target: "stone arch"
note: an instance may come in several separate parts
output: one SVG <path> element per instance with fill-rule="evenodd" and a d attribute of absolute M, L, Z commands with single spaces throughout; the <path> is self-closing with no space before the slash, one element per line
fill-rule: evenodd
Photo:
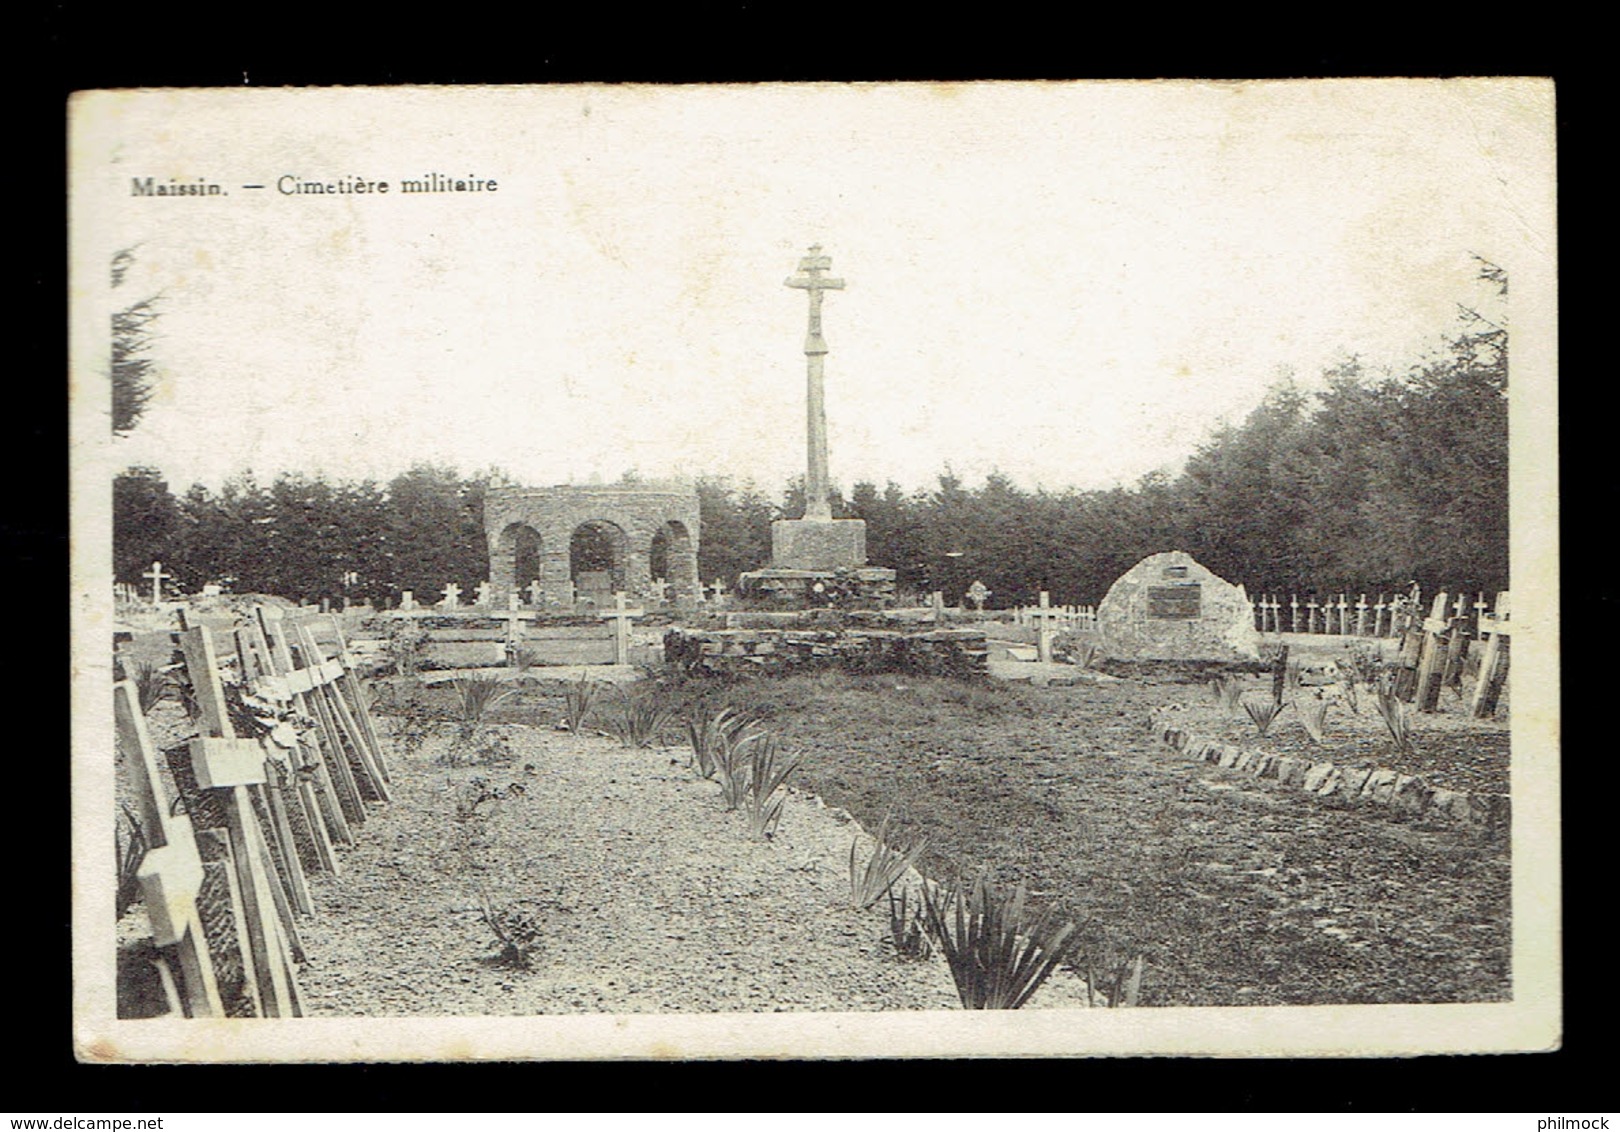
<path fill-rule="evenodd" d="M 692 534 L 681 520 L 670 519 L 659 525 L 649 541 L 647 558 L 651 577 L 655 579 L 662 577 L 669 585 L 671 594 L 677 603 L 696 602 L 701 587 L 697 575 L 697 563 Z"/>
<path fill-rule="evenodd" d="M 622 526 L 607 519 L 588 519 L 575 526 L 569 537 L 569 575 L 579 595 L 594 591 L 600 604 L 601 595 L 629 589 L 630 567 L 630 538 Z M 590 582 L 605 575 L 606 586 L 592 586 Z"/>
<path fill-rule="evenodd" d="M 510 522 L 502 529 L 492 549 L 490 580 L 498 591 L 522 593 L 532 582 L 543 579 L 543 550 L 544 542 L 540 533 L 526 522 Z"/>
<path fill-rule="evenodd" d="M 650 559 L 653 539 L 662 532 L 667 577 L 679 602 L 697 601 L 697 545 L 700 532 L 698 494 L 689 486 L 644 486 L 630 487 L 491 488 L 485 499 L 485 525 L 491 560 L 491 580 L 502 593 L 515 592 L 515 566 L 506 541 L 509 526 L 527 527 L 538 533 L 542 605 L 566 608 L 574 601 L 572 549 L 574 533 L 583 526 L 606 532 L 615 540 L 611 568 L 615 585 L 641 600 L 651 596 Z"/>

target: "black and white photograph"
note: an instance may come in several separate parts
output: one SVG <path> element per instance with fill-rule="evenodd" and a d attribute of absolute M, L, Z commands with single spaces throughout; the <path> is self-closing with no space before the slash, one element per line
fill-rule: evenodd
<path fill-rule="evenodd" d="M 1554 84 L 1533 78 L 106 90 L 70 102 L 74 1049 L 92 1063 L 1199 1055 L 1334 1056 L 1553 1050 L 1561 1038 Z"/>

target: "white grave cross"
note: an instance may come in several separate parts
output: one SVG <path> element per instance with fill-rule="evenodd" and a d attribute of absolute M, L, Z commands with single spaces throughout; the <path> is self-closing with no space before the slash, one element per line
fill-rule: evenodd
<path fill-rule="evenodd" d="M 542 587 L 539 579 L 534 579 L 528 584 L 527 589 L 530 605 L 537 606 L 541 605 L 542 591 Z"/>
<path fill-rule="evenodd" d="M 630 621 L 634 618 L 644 616 L 645 610 L 637 608 L 627 608 L 626 595 L 623 590 L 615 592 L 615 606 L 613 610 L 600 612 L 599 617 L 615 620 L 615 665 L 629 665 L 629 639 Z"/>
<path fill-rule="evenodd" d="M 1061 611 L 1050 607 L 1049 591 L 1040 591 L 1039 607 L 1028 609 L 1028 616 L 1037 619 L 1038 643 L 1038 656 L 1041 663 L 1049 663 L 1053 662 L 1052 649 L 1052 641 L 1054 633 L 1054 620 L 1061 616 Z"/>
<path fill-rule="evenodd" d="M 985 600 L 993 592 L 987 588 L 981 580 L 977 580 L 967 589 L 967 596 L 974 604 L 977 611 L 982 612 Z"/>
<path fill-rule="evenodd" d="M 165 573 L 162 569 L 160 562 L 154 561 L 151 570 L 144 573 L 143 577 L 151 579 L 152 583 L 152 605 L 158 605 L 161 601 L 161 583 L 163 579 L 173 580 L 173 575 Z"/>
<path fill-rule="evenodd" d="M 489 606 L 493 588 L 490 581 L 486 580 L 480 582 L 476 588 L 476 596 L 475 605 L 482 607 Z"/>
<path fill-rule="evenodd" d="M 442 606 L 452 608 L 458 607 L 461 590 L 457 583 L 451 582 L 444 586 Z"/>

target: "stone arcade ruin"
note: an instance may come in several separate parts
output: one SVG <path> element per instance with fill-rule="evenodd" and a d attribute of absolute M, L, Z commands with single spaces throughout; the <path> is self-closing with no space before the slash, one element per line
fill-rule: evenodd
<path fill-rule="evenodd" d="M 1116 660 L 1242 661 L 1258 659 L 1259 634 L 1255 627 L 1252 609 L 1243 586 L 1229 584 L 1180 550 L 1148 556 L 1114 582 L 1097 611 L 1098 628 L 1106 654 Z"/>
<path fill-rule="evenodd" d="M 577 598 L 610 599 L 616 590 L 641 598 L 655 596 L 657 577 L 667 583 L 668 596 L 678 605 L 693 606 L 702 594 L 698 577 L 699 501 L 695 488 L 560 486 L 543 489 L 492 487 L 485 501 L 485 525 L 489 548 L 493 588 L 504 606 L 506 595 L 538 593 L 537 603 L 571 609 Z"/>

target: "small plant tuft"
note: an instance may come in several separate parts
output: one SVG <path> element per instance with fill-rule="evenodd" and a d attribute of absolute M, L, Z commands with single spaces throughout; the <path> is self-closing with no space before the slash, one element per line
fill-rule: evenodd
<path fill-rule="evenodd" d="M 503 686 L 503 682 L 497 676 L 473 675 L 454 679 L 453 685 L 458 695 L 461 729 L 463 736 L 470 737 L 476 730 L 489 710 L 514 694 L 514 688 Z"/>
<path fill-rule="evenodd" d="M 116 918 L 122 918 L 142 895 L 137 875 L 149 845 L 145 832 L 139 821 L 126 805 L 121 807 L 130 829 L 130 835 L 127 841 L 120 840 L 115 827 L 115 849 L 119 864 L 115 891 L 116 905 Z"/>
<path fill-rule="evenodd" d="M 910 892 L 906 886 L 898 886 L 888 892 L 889 935 L 887 939 L 900 959 L 915 960 L 927 959 L 933 952 L 926 930 L 921 905 L 910 902 Z"/>
<path fill-rule="evenodd" d="M 531 912 L 512 906 L 493 907 L 486 893 L 480 893 L 480 910 L 483 921 L 495 935 L 502 948 L 498 962 L 524 970 L 530 969 L 533 956 L 540 946 L 542 933 L 539 921 Z"/>
<path fill-rule="evenodd" d="M 1389 687 L 1383 686 L 1376 689 L 1374 705 L 1386 726 L 1397 750 L 1403 752 L 1409 752 L 1413 750 L 1411 734 L 1411 716 L 1409 706 L 1398 698 Z"/>
<path fill-rule="evenodd" d="M 687 720 L 687 734 L 692 748 L 691 767 L 702 778 L 712 778 L 717 771 L 716 756 L 722 747 L 733 744 L 755 727 L 751 718 L 731 708 L 722 708 L 716 711 L 708 701 L 700 700 L 693 704 Z"/>
<path fill-rule="evenodd" d="M 959 879 L 947 886 L 926 886 L 923 893 L 923 914 L 927 934 L 946 959 L 963 1005 L 966 1009 L 1016 1009 L 1026 1004 L 1055 970 L 1074 950 L 1076 930 L 1072 922 L 1060 921 L 1048 915 L 1035 919 L 1026 917 L 1024 884 L 1020 883 L 1011 895 L 999 893 L 981 873 L 970 887 Z"/>
<path fill-rule="evenodd" d="M 167 694 L 171 685 L 168 673 L 163 667 L 151 661 L 136 661 L 132 677 L 136 691 L 140 711 L 144 714 L 149 713 Z"/>
<path fill-rule="evenodd" d="M 1268 698 L 1260 701 L 1248 699 L 1242 701 L 1242 705 L 1257 729 L 1258 736 L 1265 736 L 1270 726 L 1286 705 L 1281 700 Z"/>
<path fill-rule="evenodd" d="M 743 810 L 754 836 L 769 840 L 773 837 L 785 803 L 787 780 L 798 770 L 800 763 L 796 757 L 781 755 L 779 739 L 774 735 L 761 732 L 749 744 L 749 785 L 743 800 Z"/>
<path fill-rule="evenodd" d="M 1100 979 L 1095 970 L 1087 967 L 1087 983 L 1089 990 L 1089 1004 L 1096 1005 L 1099 1000 L 1107 1008 L 1135 1007 L 1139 1004 L 1141 984 L 1145 966 L 1145 955 L 1138 954 L 1133 960 L 1123 961 L 1113 970 L 1111 979 L 1106 972 Z"/>
<path fill-rule="evenodd" d="M 1217 676 L 1210 683 L 1212 694 L 1218 704 L 1228 711 L 1236 712 L 1243 698 L 1243 685 L 1233 677 Z"/>
<path fill-rule="evenodd" d="M 618 702 L 606 721 L 611 731 L 626 748 L 644 748 L 663 744 L 663 736 L 674 715 L 673 708 L 658 688 L 649 691 L 617 692 Z"/>
<path fill-rule="evenodd" d="M 849 855 L 849 875 L 852 907 L 858 910 L 869 909 L 887 894 L 891 894 L 894 887 L 916 863 L 928 846 L 925 837 L 902 843 L 890 833 L 895 814 L 891 811 L 884 816 L 874 839 L 875 844 L 864 865 L 858 865 L 859 836 L 852 839 Z"/>
<path fill-rule="evenodd" d="M 594 711 L 600 685 L 590 682 L 586 674 L 582 673 L 578 681 L 565 691 L 564 724 L 570 733 L 579 734 Z"/>

